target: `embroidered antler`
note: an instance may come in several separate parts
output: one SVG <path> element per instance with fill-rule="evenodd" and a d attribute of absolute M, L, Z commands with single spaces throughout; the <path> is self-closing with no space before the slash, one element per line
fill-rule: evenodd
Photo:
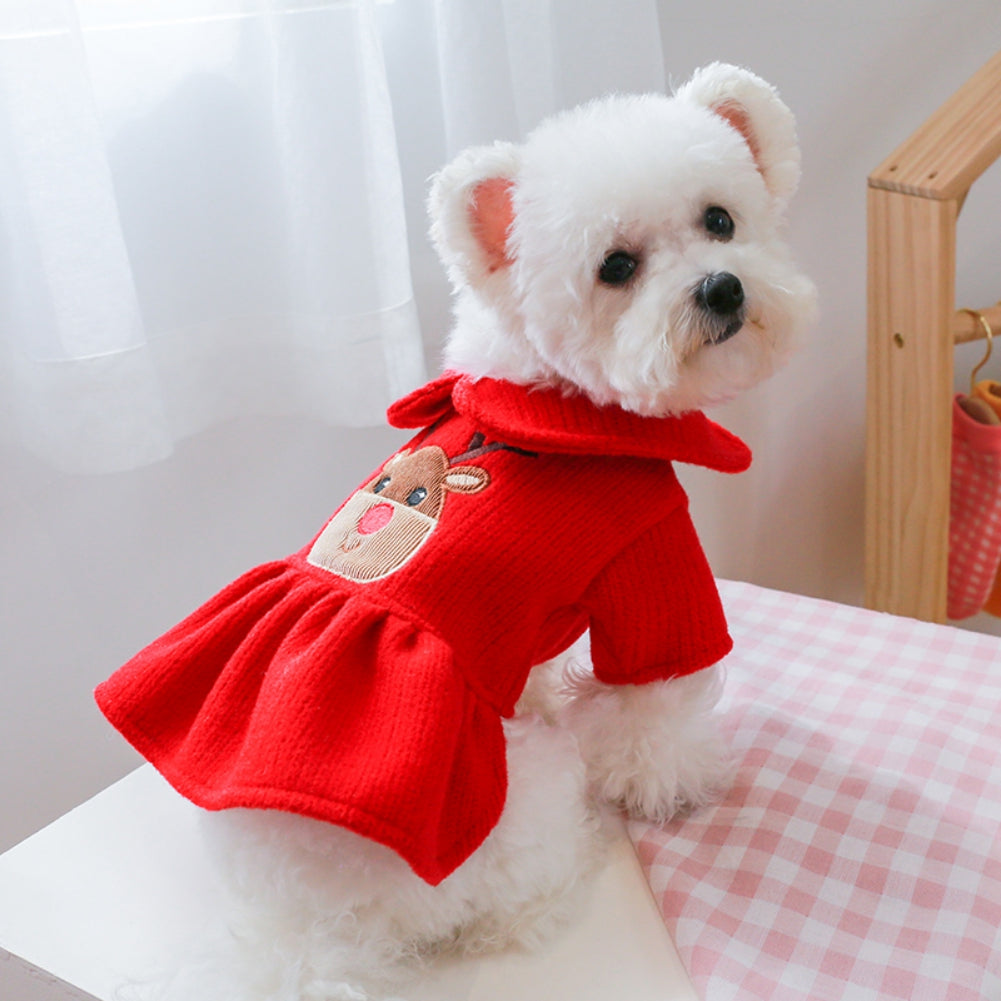
<path fill-rule="evenodd" d="M 537 453 L 499 442 L 484 444 L 486 440 L 485 435 L 480 432 L 476 432 L 471 439 L 466 451 L 460 455 L 450 458 L 449 465 L 454 466 L 460 463 L 494 451 L 503 450 L 508 450 L 527 457 L 536 457 Z"/>

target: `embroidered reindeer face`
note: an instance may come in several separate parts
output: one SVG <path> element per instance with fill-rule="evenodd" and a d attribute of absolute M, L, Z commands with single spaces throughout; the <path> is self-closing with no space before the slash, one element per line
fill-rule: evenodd
<path fill-rule="evenodd" d="M 310 563 L 344 577 L 361 582 L 378 580 L 396 571 L 421 547 L 437 524 L 449 493 L 474 494 L 486 488 L 490 482 L 489 474 L 478 466 L 456 464 L 493 448 L 474 448 L 451 461 L 442 448 L 432 445 L 413 451 L 406 450 L 391 458 L 373 480 L 354 494 L 327 525 L 306 557 Z"/>

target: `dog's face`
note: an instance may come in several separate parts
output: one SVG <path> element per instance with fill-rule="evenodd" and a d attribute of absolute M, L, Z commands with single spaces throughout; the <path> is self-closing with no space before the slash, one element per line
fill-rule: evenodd
<path fill-rule="evenodd" d="M 744 70 L 716 65 L 699 72 L 673 99 L 655 95 L 606 99 L 561 115 L 539 126 L 523 146 L 502 145 L 467 152 L 438 177 L 431 201 L 435 239 L 459 292 L 458 320 L 449 349 L 449 364 L 472 374 L 569 384 L 601 404 L 612 402 L 646 415 L 680 412 L 724 400 L 767 377 L 786 358 L 799 330 L 813 319 L 814 289 L 794 268 L 781 235 L 784 209 L 798 182 L 798 152 L 791 115 L 769 86 Z"/>

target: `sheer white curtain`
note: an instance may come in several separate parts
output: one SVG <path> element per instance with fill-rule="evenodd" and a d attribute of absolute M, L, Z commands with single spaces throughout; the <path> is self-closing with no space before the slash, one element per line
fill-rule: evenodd
<path fill-rule="evenodd" d="M 451 153 L 471 143 L 518 137 L 551 112 L 607 93 L 663 89 L 664 74 L 656 0 L 438 0 L 436 5 L 442 99 L 446 139 Z"/>
<path fill-rule="evenodd" d="M 389 82 L 393 101 L 410 236 L 411 267 L 432 366 L 448 325 L 448 305 L 443 273 L 424 235 L 428 227 L 423 208 L 428 176 L 465 146 L 499 140 L 519 140 L 547 114 L 607 93 L 663 90 L 665 82 L 658 9 L 666 5 L 656 0 L 396 0 L 379 8 Z"/>
<path fill-rule="evenodd" d="M 606 91 L 657 88 L 664 84 L 654 0 L 153 0 L 0 0 L 0 432 L 66 471 L 128 469 L 166 455 L 176 440 L 220 420 L 252 414 L 293 414 L 349 425 L 380 423 L 386 403 L 420 381 L 424 368 L 411 275 L 431 275 L 421 207 L 427 174 L 467 143 L 518 137 L 548 111 Z"/>
<path fill-rule="evenodd" d="M 4 424 L 32 449 L 68 471 L 128 468 L 164 455 L 176 439 L 220 420 L 249 413 L 304 414 L 347 425 L 380 421 L 386 402 L 421 379 L 422 360 L 408 267 L 402 195 L 392 119 L 374 7 L 365 1 L 296 3 L 279 0 L 8 1 L 0 7 L 0 185 L 3 203 L 0 237 L 0 316 L 4 345 Z"/>

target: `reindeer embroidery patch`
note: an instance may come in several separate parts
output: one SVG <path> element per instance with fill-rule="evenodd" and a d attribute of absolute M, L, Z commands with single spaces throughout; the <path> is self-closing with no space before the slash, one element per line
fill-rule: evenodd
<path fill-rule="evenodd" d="M 437 525 L 449 493 L 475 494 L 490 486 L 489 472 L 478 466 L 459 464 L 491 451 L 511 448 L 500 443 L 483 446 L 483 435 L 477 434 L 464 454 L 450 459 L 442 448 L 435 445 L 400 452 L 388 461 L 372 481 L 352 495 L 319 536 L 308 554 L 308 563 L 358 582 L 376 581 L 398 570 L 424 543 Z"/>

